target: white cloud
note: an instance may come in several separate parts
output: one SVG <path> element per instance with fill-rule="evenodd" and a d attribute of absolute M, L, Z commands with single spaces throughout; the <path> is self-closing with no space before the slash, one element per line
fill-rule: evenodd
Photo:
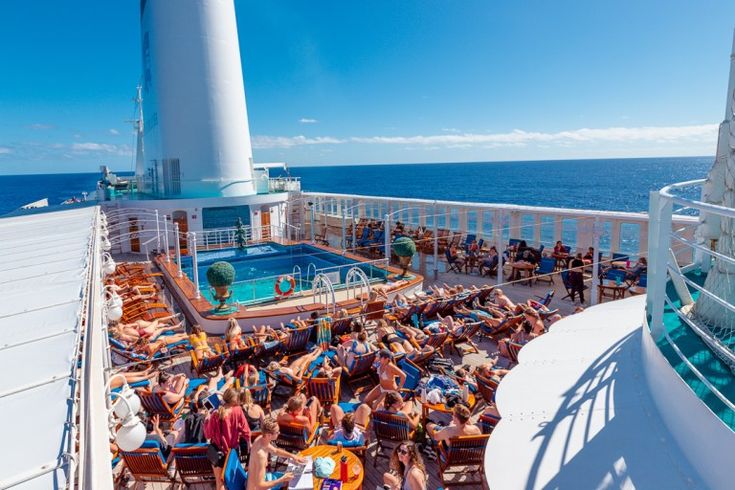
<path fill-rule="evenodd" d="M 319 121 L 317 119 L 309 118 L 301 118 L 300 120 L 299 118 L 299 123 L 304 124 L 315 124 Z"/>
<path fill-rule="evenodd" d="M 12 153 L 12 149 L 7 147 L 0 147 L 0 155 L 4 154 L 8 154 Z"/>
<path fill-rule="evenodd" d="M 110 130 L 109 128 L 109 133 L 113 135 L 119 135 L 120 133 L 117 129 L 111 128 Z"/>
<path fill-rule="evenodd" d="M 128 145 L 119 145 L 100 143 L 86 142 L 84 143 L 74 143 L 70 146 L 72 151 L 78 153 L 84 153 L 95 152 L 122 155 L 130 155 L 132 151 Z"/>
<path fill-rule="evenodd" d="M 54 128 L 54 126 L 50 124 L 40 123 L 35 123 L 28 126 L 32 129 L 35 130 L 46 130 Z"/>
<path fill-rule="evenodd" d="M 326 137 L 315 137 L 309 138 L 302 136 L 289 137 L 279 136 L 257 136 L 253 138 L 254 148 L 289 148 L 297 146 L 311 145 L 353 143 L 373 145 L 397 145 L 423 147 L 465 148 L 475 146 L 485 147 L 520 146 L 531 144 L 553 144 L 559 146 L 572 146 L 578 144 L 588 144 L 600 142 L 629 143 L 664 143 L 687 142 L 712 143 L 716 141 L 718 124 L 701 124 L 697 125 L 675 126 L 615 127 L 594 129 L 588 128 L 556 132 L 536 132 L 517 129 L 504 133 L 477 133 L 401 136 L 379 136 L 342 138 Z"/>

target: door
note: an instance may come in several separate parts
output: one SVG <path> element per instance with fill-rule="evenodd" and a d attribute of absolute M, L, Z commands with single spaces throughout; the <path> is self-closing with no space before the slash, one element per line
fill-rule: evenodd
<path fill-rule="evenodd" d="M 140 252 L 140 240 L 138 232 L 139 231 L 138 222 L 137 218 L 129 218 L 129 224 L 128 228 L 129 232 L 129 237 L 131 252 Z"/>
<path fill-rule="evenodd" d="M 261 238 L 264 240 L 270 240 L 271 238 L 270 217 L 271 219 L 270 212 L 270 208 L 262 208 L 260 213 L 261 217 Z"/>
<path fill-rule="evenodd" d="M 179 234 L 179 242 L 182 253 L 184 255 L 187 245 L 187 238 L 188 226 L 187 213 L 184 211 L 174 211 L 172 214 L 172 219 L 175 224 L 178 224 Z"/>

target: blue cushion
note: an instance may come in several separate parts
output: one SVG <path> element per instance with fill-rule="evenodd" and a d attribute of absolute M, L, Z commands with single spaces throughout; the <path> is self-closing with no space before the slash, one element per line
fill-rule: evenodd
<path fill-rule="evenodd" d="M 339 402 L 338 405 L 343 411 L 345 413 L 355 412 L 357 408 L 362 404 L 358 402 L 357 403 L 347 402 Z"/>

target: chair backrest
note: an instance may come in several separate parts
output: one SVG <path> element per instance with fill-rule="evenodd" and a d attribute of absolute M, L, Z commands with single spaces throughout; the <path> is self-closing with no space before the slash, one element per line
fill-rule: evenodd
<path fill-rule="evenodd" d="M 249 388 L 254 403 L 255 403 L 262 407 L 265 411 L 270 405 L 271 393 L 266 383 L 262 383 Z"/>
<path fill-rule="evenodd" d="M 352 324 L 352 318 L 344 318 L 333 321 L 331 325 L 331 329 L 332 337 L 337 337 L 345 334 L 350 332 Z"/>
<path fill-rule="evenodd" d="M 455 258 L 451 255 L 450 250 L 449 248 L 446 248 L 444 252 L 445 253 L 445 257 L 448 263 L 451 264 L 455 261 Z"/>
<path fill-rule="evenodd" d="M 315 426 L 310 433 L 309 427 L 299 424 L 287 423 L 283 422 L 279 422 L 279 428 L 280 432 L 276 441 L 275 442 L 278 447 L 300 451 L 306 448 L 316 428 Z"/>
<path fill-rule="evenodd" d="M 377 320 L 382 319 L 385 313 L 385 300 L 377 300 L 379 301 L 368 302 L 365 307 L 365 320 Z"/>
<path fill-rule="evenodd" d="M 371 371 L 378 351 L 372 351 L 365 354 L 359 355 L 354 357 L 354 361 L 348 374 L 349 377 L 356 377 L 367 373 Z"/>
<path fill-rule="evenodd" d="M 317 398 L 321 404 L 326 408 L 339 402 L 340 392 L 340 377 L 335 378 L 310 378 L 307 382 L 307 391 L 309 395 Z"/>
<path fill-rule="evenodd" d="M 387 440 L 401 442 L 409 440 L 410 427 L 408 422 L 408 418 L 403 414 L 390 413 L 381 409 L 372 413 L 372 423 L 377 440 Z"/>
<path fill-rule="evenodd" d="M 446 453 L 447 458 L 446 467 L 458 465 L 463 466 L 481 465 L 484 464 L 484 456 L 485 450 L 489 436 L 489 434 L 471 436 L 462 436 L 447 440 Z"/>
<path fill-rule="evenodd" d="M 612 260 L 615 261 L 626 261 L 630 259 L 630 257 L 628 254 L 618 253 L 612 253 Z"/>
<path fill-rule="evenodd" d="M 485 241 L 485 240 L 481 238 L 482 239 L 478 240 L 478 250 L 481 250 L 483 245 L 484 245 Z"/>
<path fill-rule="evenodd" d="M 544 306 L 548 307 L 555 293 L 555 289 L 554 291 L 553 289 L 548 291 L 547 292 L 543 298 L 540 303 Z"/>
<path fill-rule="evenodd" d="M 142 447 L 134 451 L 121 451 L 120 454 L 127 468 L 136 480 L 161 479 L 169 479 L 168 470 L 165 460 L 161 452 L 160 447 Z"/>
<path fill-rule="evenodd" d="M 483 322 L 474 322 L 472 323 L 466 324 L 464 330 L 459 336 L 455 338 L 454 343 L 458 343 L 465 342 L 473 337 L 479 330 Z"/>
<path fill-rule="evenodd" d="M 226 457 L 222 473 L 222 477 L 227 490 L 245 490 L 247 486 L 247 474 L 239 460 L 237 452 L 233 449 L 231 449 Z"/>
<path fill-rule="evenodd" d="M 510 358 L 514 363 L 518 363 L 518 354 L 524 344 L 520 344 L 515 342 L 509 342 L 507 347 Z"/>
<path fill-rule="evenodd" d="M 516 239 L 510 238 L 508 243 L 509 247 L 516 247 L 520 244 L 521 240 L 520 239 Z"/>
<path fill-rule="evenodd" d="M 571 246 L 569 246 L 563 245 L 562 247 L 563 251 L 567 254 L 570 254 L 571 252 Z"/>
<path fill-rule="evenodd" d="M 211 464 L 207 457 L 208 444 L 204 443 L 200 444 L 184 444 L 176 445 L 172 450 L 178 474 L 185 483 L 192 479 L 214 480 L 214 475 Z"/>
<path fill-rule="evenodd" d="M 403 387 L 409 390 L 415 390 L 418 386 L 421 379 L 422 371 L 415 363 L 408 359 L 404 357 L 397 362 L 398 367 L 406 374 L 406 380 Z"/>
<path fill-rule="evenodd" d="M 556 260 L 552 258 L 542 257 L 537 269 L 537 273 L 546 274 L 551 273 L 554 271 L 556 264 Z"/>
<path fill-rule="evenodd" d="M 569 271 L 567 270 L 563 270 L 560 272 L 560 276 L 562 280 L 563 284 L 567 290 L 571 290 L 571 284 L 569 280 Z"/>
<path fill-rule="evenodd" d="M 482 414 L 478 420 L 478 424 L 483 434 L 491 434 L 497 424 L 500 420 L 500 418 L 486 414 Z"/>
<path fill-rule="evenodd" d="M 638 285 L 640 287 L 647 287 L 647 274 L 642 274 L 639 276 Z"/>
<path fill-rule="evenodd" d="M 163 400 L 163 394 L 159 392 L 153 392 L 149 390 L 142 390 L 137 392 L 143 407 L 148 413 L 150 415 L 159 415 L 162 420 L 169 420 L 175 418 L 178 414 L 178 409 L 183 402 L 183 400 L 172 408 L 168 403 Z"/>
<path fill-rule="evenodd" d="M 441 331 L 443 332 L 433 333 L 429 335 L 425 343 L 427 345 L 436 349 L 441 348 L 449 335 L 449 331 Z"/>
<path fill-rule="evenodd" d="M 497 382 L 491 378 L 487 378 L 478 374 L 475 376 L 477 381 L 478 386 L 478 390 L 484 401 L 489 404 L 493 402 L 496 390 L 498 386 Z"/>
<path fill-rule="evenodd" d="M 314 326 L 309 325 L 295 329 L 289 330 L 290 334 L 285 346 L 286 353 L 296 353 L 305 351 Z"/>
<path fill-rule="evenodd" d="M 617 269 L 608 269 L 605 274 L 605 279 L 625 281 L 626 275 L 627 275 L 625 271 Z"/>

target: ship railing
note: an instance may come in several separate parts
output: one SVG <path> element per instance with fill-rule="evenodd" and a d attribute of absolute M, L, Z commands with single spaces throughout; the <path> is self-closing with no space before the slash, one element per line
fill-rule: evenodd
<path fill-rule="evenodd" d="M 243 245 L 247 245 L 275 239 L 288 240 L 292 237 L 298 236 L 298 226 L 284 223 L 283 225 L 269 224 L 271 225 L 243 226 Z M 234 227 L 207 229 L 196 232 L 198 239 L 198 246 L 200 250 L 208 250 L 224 248 L 231 248 L 239 245 L 238 229 Z"/>
<path fill-rule="evenodd" d="M 275 178 L 269 178 L 268 183 L 269 192 L 299 192 L 301 189 L 301 183 L 299 177 L 279 177 Z"/>
<path fill-rule="evenodd" d="M 238 302 L 244 304 L 273 300 L 279 298 L 275 291 L 277 282 L 285 274 L 279 274 L 268 276 L 260 277 L 244 280 L 234 282 L 231 287 L 235 288 L 234 293 Z M 299 289 L 295 291 L 288 297 L 300 297 L 307 293 L 302 289 L 303 281 L 300 270 L 294 269 L 291 276 L 294 280 L 294 283 L 299 285 Z M 265 290 L 270 290 L 273 294 L 259 294 Z"/>
<path fill-rule="evenodd" d="M 429 230 L 444 229 L 465 235 L 472 234 L 485 242 L 486 246 L 495 245 L 502 253 L 511 238 L 524 240 L 535 246 L 545 245 L 549 249 L 560 239 L 574 251 L 584 252 L 598 240 L 600 250 L 607 254 L 618 253 L 634 257 L 644 256 L 647 252 L 649 220 L 648 213 L 560 208 L 402 198 L 329 193 L 303 192 L 298 200 L 288 205 L 304 208 L 297 213 L 290 213 L 289 218 L 302 217 L 304 222 L 298 223 L 309 237 L 312 224 L 316 231 L 326 229 L 328 235 L 336 241 L 341 239 L 345 222 L 352 225 L 363 218 L 380 222 L 389 214 L 393 224 L 399 221 L 410 228 L 424 227 Z M 675 226 L 685 227 L 684 236 L 691 239 L 697 220 L 696 216 L 676 215 L 672 219 Z"/>
<path fill-rule="evenodd" d="M 687 277 L 686 273 L 698 269 L 707 274 L 716 262 L 727 267 L 735 267 L 735 257 L 718 249 L 714 243 L 704 243 L 704 239 L 685 232 L 675 221 L 675 211 L 686 210 L 694 213 L 697 217 L 718 222 L 722 219 L 735 220 L 735 209 L 704 202 L 681 195 L 683 193 L 696 194 L 706 181 L 702 179 L 672 184 L 658 191 L 651 192 L 650 199 L 649 257 L 646 311 L 653 339 L 659 341 L 664 338 L 679 358 L 710 392 L 731 410 L 735 411 L 735 406 L 686 356 L 669 333 L 664 323 L 664 313 L 666 305 L 724 362 L 730 366 L 735 365 L 735 353 L 709 328 L 689 313 L 690 309 L 680 307 L 693 304 L 690 291 L 697 290 L 700 298 L 704 296 L 721 307 L 724 315 L 735 315 L 735 307 L 730 299 L 722 297 L 720 293 L 698 284 Z M 667 294 L 667 285 L 671 281 L 680 299 L 680 305 L 675 304 Z M 682 263 L 681 257 L 694 257 L 687 263 Z"/>

